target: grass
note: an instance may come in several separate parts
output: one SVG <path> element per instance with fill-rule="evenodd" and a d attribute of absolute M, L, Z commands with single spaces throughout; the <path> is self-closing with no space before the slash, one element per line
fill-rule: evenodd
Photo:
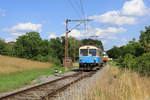
<path fill-rule="evenodd" d="M 49 63 L 45 63 L 34 61 L 32 61 L 24 59 L 17 58 L 4 56 L 0 56 L 0 87 L 0 93 L 2 93 L 10 91 L 18 88 L 23 87 L 30 84 L 31 81 L 37 78 L 42 75 L 49 75 L 54 74 L 54 69 L 57 69 L 62 71 L 62 73 L 64 73 L 66 72 L 64 68 L 60 66 L 51 66 L 53 65 Z M 69 67 L 67 71 L 71 70 L 71 69 L 75 67 Z"/>
<path fill-rule="evenodd" d="M 73 91 L 73 100 L 150 100 L 150 77 L 145 77 L 141 76 L 137 73 L 129 70 L 120 71 L 118 67 L 114 67 L 115 63 L 111 63 L 113 64 L 113 67 L 111 67 L 102 74 L 97 81 L 98 82 L 88 82 L 88 84 L 86 84 L 80 87 L 76 86 Z M 65 100 L 64 98 L 63 100 Z M 74 99 L 75 98 L 77 99 Z"/>
<path fill-rule="evenodd" d="M 125 70 L 125 71 L 120 73 L 120 72 L 116 66 L 116 68 L 112 67 L 114 68 L 110 68 L 102 77 L 101 76 L 98 82 L 97 88 L 98 88 L 96 92 L 95 93 L 95 100 L 149 100 L 150 98 L 150 88 L 149 86 L 150 82 L 150 78 L 148 77 L 142 77 L 138 75 L 138 74 L 134 72 L 130 72 L 129 70 Z"/>
<path fill-rule="evenodd" d="M 21 72 L 17 72 L 13 73 L 0 75 L 0 93 L 7 92 L 18 88 L 23 87 L 30 84 L 31 81 L 37 78 L 42 75 L 49 75 L 54 74 L 54 69 L 56 69 L 56 68 L 62 71 L 62 73 L 65 73 L 66 72 L 64 68 L 62 67 L 56 66 L 58 67 L 54 67 L 42 69 L 36 69 L 28 71 L 29 70 Z M 75 67 L 70 67 L 68 71 L 72 69 L 73 68 Z"/>
<path fill-rule="evenodd" d="M 149 87 L 150 82 L 150 78 L 148 77 L 141 77 L 138 73 L 129 71 L 129 70 L 120 71 L 117 67 L 112 67 L 101 76 L 96 84 L 91 88 L 90 87 L 90 91 L 91 92 L 87 91 L 87 94 L 92 96 L 86 100 L 150 100 L 150 85 Z"/>
<path fill-rule="evenodd" d="M 44 68 L 48 68 L 52 66 L 52 64 L 48 63 L 39 62 L 35 61 L 31 61 L 26 59 L 22 59 L 13 57 L 4 56 L 0 55 L 0 70 L 1 68 L 0 72 L 0 76 L 2 74 L 7 74 L 15 72 L 19 72 L 27 70 L 39 69 Z"/>
<path fill-rule="evenodd" d="M 31 81 L 40 76 L 41 75 L 45 75 L 53 73 L 48 69 L 34 69 L 34 70 L 19 72 L 12 73 L 3 75 L 0 75 L 0 93 L 5 92 L 18 88 L 22 87 L 29 84 L 30 82 Z"/>

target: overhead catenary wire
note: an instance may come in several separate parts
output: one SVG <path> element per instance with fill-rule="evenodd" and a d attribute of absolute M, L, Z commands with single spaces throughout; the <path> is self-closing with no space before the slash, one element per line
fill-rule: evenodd
<path fill-rule="evenodd" d="M 83 1 L 81 0 L 67 0 L 70 5 L 73 9 L 75 13 L 76 13 L 80 20 L 81 19 L 86 19 L 85 11 L 84 10 Z M 84 26 L 83 27 L 86 33 L 87 30 L 87 27 L 86 22 L 84 22 Z"/>
<path fill-rule="evenodd" d="M 73 9 L 74 11 L 81 20 L 81 16 L 79 10 L 78 12 L 78 8 L 77 10 L 72 1 L 72 0 L 67 0 Z"/>
<path fill-rule="evenodd" d="M 82 0 L 80 0 L 80 4 L 81 12 L 83 16 L 84 20 L 85 18 L 85 13 Z"/>
<path fill-rule="evenodd" d="M 80 6 L 82 7 L 80 7 L 83 18 L 84 19 L 86 19 L 86 17 L 83 4 L 82 0 L 80 0 Z M 87 26 L 85 21 L 84 26 L 84 30 L 87 31 Z"/>
<path fill-rule="evenodd" d="M 83 23 L 85 23 L 83 21 L 81 22 L 73 27 L 74 28 L 70 28 L 72 29 L 68 31 L 70 32 L 79 26 Z"/>

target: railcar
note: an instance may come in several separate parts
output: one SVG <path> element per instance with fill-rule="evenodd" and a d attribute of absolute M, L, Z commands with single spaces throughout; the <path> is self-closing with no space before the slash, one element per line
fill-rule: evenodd
<path fill-rule="evenodd" d="M 107 63 L 108 59 L 108 54 L 107 56 L 106 52 L 103 52 L 103 62 L 106 63 Z"/>
<path fill-rule="evenodd" d="M 99 69 L 102 65 L 103 67 L 103 62 L 102 51 L 99 47 L 92 45 L 83 45 L 85 46 L 81 46 L 79 49 L 79 69 L 82 70 L 94 70 Z"/>

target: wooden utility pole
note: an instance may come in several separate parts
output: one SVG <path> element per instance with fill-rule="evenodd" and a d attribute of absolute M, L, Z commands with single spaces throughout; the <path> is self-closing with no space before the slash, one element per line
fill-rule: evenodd
<path fill-rule="evenodd" d="M 74 37 L 74 64 L 76 61 L 76 41 Z"/>
<path fill-rule="evenodd" d="M 68 63 L 67 65 L 68 61 L 68 33 L 72 31 L 70 31 L 68 29 L 68 22 L 73 22 L 71 21 L 78 22 L 82 22 L 89 21 L 93 21 L 91 19 L 81 20 L 72 20 L 66 19 L 66 30 L 65 43 L 65 68 L 67 71 L 68 67 Z M 76 26 L 76 27 L 80 25 L 81 23 L 77 25 Z M 73 30 L 72 28 L 71 30 Z M 74 28 L 75 28 L 75 27 L 74 26 Z M 75 61 L 75 60 L 74 59 L 74 61 Z"/>
<path fill-rule="evenodd" d="M 68 24 L 69 20 L 67 18 L 66 20 L 66 30 L 65 43 L 65 68 L 67 71 L 68 66 L 67 62 L 68 58 L 68 32 L 69 34 L 68 28 Z"/>

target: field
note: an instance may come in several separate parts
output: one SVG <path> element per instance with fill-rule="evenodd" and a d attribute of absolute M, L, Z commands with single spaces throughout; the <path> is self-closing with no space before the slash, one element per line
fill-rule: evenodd
<path fill-rule="evenodd" d="M 110 68 L 105 71 L 107 72 L 105 72 L 98 78 L 97 82 L 88 82 L 88 84 L 81 85 L 82 90 L 81 88 L 80 90 L 78 86 L 75 86 L 73 89 L 74 93 L 74 98 L 77 98 L 72 100 L 150 100 L 150 78 L 148 77 L 140 76 L 138 73 L 130 71 L 131 70 L 122 70 L 118 69 L 114 63 L 112 64 L 110 64 Z M 65 100 L 64 98 L 63 100 Z"/>
<path fill-rule="evenodd" d="M 139 74 L 138 73 L 129 71 L 130 70 L 121 71 L 116 67 L 112 67 L 100 77 L 96 85 L 94 85 L 90 88 L 88 89 L 91 90 L 86 92 L 88 93 L 86 93 L 88 96 L 87 100 L 150 100 L 150 88 L 149 83 L 150 85 L 150 79 L 149 77 L 145 77 L 139 76 Z"/>
<path fill-rule="evenodd" d="M 24 59 L 17 58 L 5 56 L 0 56 L 0 93 L 7 92 L 18 88 L 23 87 L 30 84 L 31 81 L 37 78 L 42 75 L 47 75 L 54 74 L 54 69 L 56 68 L 62 71 L 63 74 L 65 72 L 65 70 L 63 67 L 57 66 L 53 66 L 53 65 L 49 63 L 45 63 L 34 61 L 32 61 Z M 72 70 L 70 69 L 74 67 L 71 67 L 67 70 Z"/>
<path fill-rule="evenodd" d="M 29 60 L 23 59 L 12 57 L 4 56 L 0 55 L 0 70 L 1 68 L 0 72 L 0 76 L 2 74 L 8 74 L 14 72 L 21 72 L 27 70 L 46 68 L 50 68 L 52 65 L 49 63 L 44 63 L 35 61 L 31 61 Z"/>
<path fill-rule="evenodd" d="M 44 63 L 35 61 L 31 61 L 29 60 L 23 59 L 12 57 L 4 56 L 0 55 L 0 70 L 1 68 L 0 73 L 0 93 L 5 92 L 18 88 L 22 87 L 29 84 L 31 80 L 32 80 L 40 76 L 41 75 L 46 75 L 52 73 L 51 71 L 50 73 L 50 67 L 53 65 L 49 63 Z"/>

